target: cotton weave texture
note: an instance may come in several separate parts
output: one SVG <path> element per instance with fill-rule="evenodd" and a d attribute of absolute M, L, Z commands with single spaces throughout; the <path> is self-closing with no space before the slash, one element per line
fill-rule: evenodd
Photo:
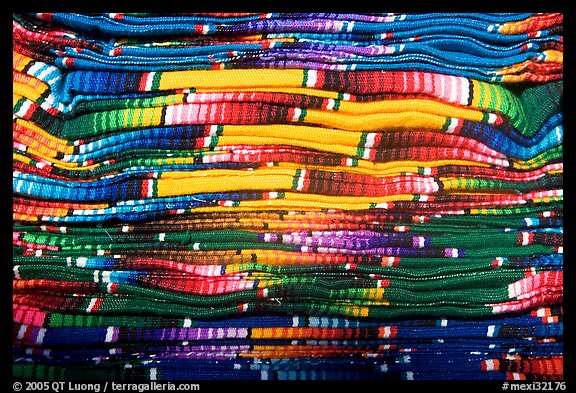
<path fill-rule="evenodd" d="M 240 380 L 365 379 L 464 380 L 563 380 L 563 42 L 561 13 L 346 14 L 326 13 L 100 14 L 42 13 L 13 15 L 13 376 L 37 380 Z"/>

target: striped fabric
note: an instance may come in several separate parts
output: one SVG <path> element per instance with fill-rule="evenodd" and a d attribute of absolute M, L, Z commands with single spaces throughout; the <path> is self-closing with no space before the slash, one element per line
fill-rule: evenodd
<path fill-rule="evenodd" d="M 31 13 L 13 15 L 13 376 L 33 380 L 331 380 L 342 379 L 365 380 L 563 380 L 563 15 L 559 13 L 460 14 L 204 13 Z"/>

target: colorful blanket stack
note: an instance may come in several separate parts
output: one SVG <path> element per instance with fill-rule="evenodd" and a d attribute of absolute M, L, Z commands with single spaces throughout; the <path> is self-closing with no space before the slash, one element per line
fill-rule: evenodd
<path fill-rule="evenodd" d="M 93 14 L 43 13 L 13 15 L 13 372 L 16 377 L 39 379 L 130 379 L 185 380 L 222 379 L 563 379 L 562 291 L 563 287 L 562 14 L 230 14 Z"/>

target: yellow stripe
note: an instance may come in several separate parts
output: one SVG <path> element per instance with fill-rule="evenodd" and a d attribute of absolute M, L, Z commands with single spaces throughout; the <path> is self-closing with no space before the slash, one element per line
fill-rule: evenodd
<path fill-rule="evenodd" d="M 404 112 L 424 113 L 447 117 L 455 117 L 478 122 L 483 119 L 483 113 L 480 111 L 448 104 L 432 100 L 422 99 L 413 99 L 399 100 L 390 100 L 370 102 L 349 102 L 345 101 L 341 102 L 338 113 L 346 113 L 358 115 L 363 114 L 403 113 Z"/>
<path fill-rule="evenodd" d="M 194 209 L 194 212 L 202 213 L 223 212 L 236 212 L 240 211 L 243 212 L 269 210 L 292 210 L 315 211 L 326 209 L 333 209 L 336 207 L 340 210 L 364 210 L 369 209 L 371 203 L 382 203 L 398 201 L 411 201 L 415 198 L 410 194 L 401 194 L 389 196 L 372 198 L 370 202 L 363 202 L 362 197 L 323 196 L 314 194 L 296 194 L 302 196 L 314 197 L 318 200 L 295 200 L 290 194 L 294 193 L 286 192 L 286 198 L 282 199 L 275 199 L 259 201 L 241 201 L 239 206 L 234 207 L 220 206 L 205 207 Z M 352 199 L 357 199 L 356 204 Z"/>
<path fill-rule="evenodd" d="M 222 88 L 216 87 L 212 88 L 208 87 L 209 88 L 197 88 L 195 92 L 201 93 L 205 93 L 209 92 L 214 93 L 223 93 L 254 92 L 263 92 L 278 93 L 297 94 L 317 97 L 337 99 L 339 94 L 339 92 L 301 87 L 257 87 L 253 88 L 247 87 L 243 88 L 239 87 L 231 89 L 229 88 Z"/>
<path fill-rule="evenodd" d="M 248 171 L 220 170 L 213 170 L 189 172 L 169 172 L 163 173 L 157 184 L 158 196 L 172 196 L 208 192 L 221 192 L 239 190 L 287 190 L 291 188 L 295 175 L 294 171 L 267 170 L 267 168 L 262 170 Z"/>
<path fill-rule="evenodd" d="M 253 86 L 254 88 L 263 87 L 301 87 L 303 79 L 303 71 L 296 69 L 253 69 L 249 70 L 207 70 L 175 71 L 163 72 L 160 79 L 159 86 L 159 90 L 164 90 L 190 88 L 202 89 L 211 88 L 228 88 L 230 91 L 237 87 L 248 87 Z"/>

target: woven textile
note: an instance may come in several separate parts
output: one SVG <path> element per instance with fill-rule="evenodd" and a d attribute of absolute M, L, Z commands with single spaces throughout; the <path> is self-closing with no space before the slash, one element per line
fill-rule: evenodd
<path fill-rule="evenodd" d="M 313 13 L 120 14 L 33 13 L 13 15 L 13 368 L 14 377 L 57 380 L 352 379 L 550 380 L 563 378 L 563 15 L 559 13 L 351 14 Z"/>

